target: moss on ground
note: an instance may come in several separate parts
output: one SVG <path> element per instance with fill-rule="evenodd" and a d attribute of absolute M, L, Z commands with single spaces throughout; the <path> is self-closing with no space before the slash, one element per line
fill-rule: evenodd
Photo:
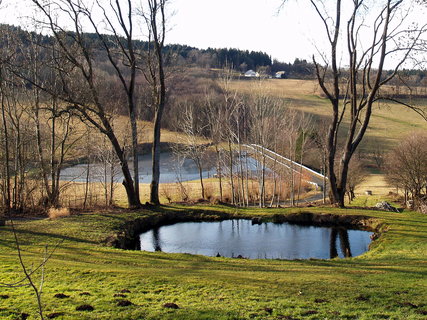
<path fill-rule="evenodd" d="M 51 248 L 60 239 L 65 239 L 46 266 L 43 299 L 45 314 L 57 319 L 427 319 L 427 216 L 412 212 L 394 213 L 349 209 L 309 208 L 310 212 L 343 215 L 364 215 L 382 222 L 384 234 L 372 245 L 371 250 L 362 256 L 348 259 L 283 261 L 275 260 L 253 260 L 209 257 L 184 254 L 151 253 L 111 248 L 104 245 L 106 238 L 119 232 L 124 224 L 144 216 L 171 214 L 184 215 L 195 214 L 218 217 L 225 213 L 239 217 L 258 216 L 271 219 L 274 215 L 298 213 L 299 209 L 235 209 L 221 206 L 191 207 L 171 206 L 156 210 L 114 211 L 75 215 L 54 220 L 44 219 L 15 221 L 17 233 L 22 245 L 24 259 L 27 265 L 37 265 L 41 260 L 45 244 Z M 24 313 L 29 315 L 28 319 L 37 319 L 37 308 L 34 295 L 30 288 L 0 288 L 0 319 L 20 319 Z M 10 225 L 0 228 L 0 282 L 14 283 L 22 277 Z"/>

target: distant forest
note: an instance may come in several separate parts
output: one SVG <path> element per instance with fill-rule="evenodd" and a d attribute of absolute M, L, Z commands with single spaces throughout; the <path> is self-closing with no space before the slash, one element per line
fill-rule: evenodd
<path fill-rule="evenodd" d="M 201 49 L 185 45 L 177 44 L 171 44 L 164 47 L 165 62 L 167 66 L 190 67 L 196 67 L 208 69 L 220 69 L 229 68 L 241 73 L 251 70 L 258 71 L 261 75 L 274 77 L 276 72 L 283 71 L 282 78 L 299 79 L 316 79 L 314 64 L 304 59 L 296 58 L 293 63 L 286 63 L 272 58 L 267 53 L 257 51 L 241 50 L 233 48 L 215 48 Z M 389 84 L 393 85 L 414 86 L 427 86 L 427 74 L 425 70 L 411 69 L 404 69 L 399 72 L 397 77 Z M 13 35 L 22 43 L 28 43 L 28 32 L 16 26 L 0 24 L 0 34 L 9 36 Z M 87 40 L 93 44 L 92 47 L 102 49 L 102 45 L 99 40 L 96 34 L 86 33 Z M 149 43 L 145 41 L 134 40 L 135 48 L 142 50 L 149 50 Z M 53 41 L 50 36 L 37 34 L 37 37 L 43 37 L 42 43 L 48 44 Z M 3 47 L 6 40 L 2 35 L 0 38 L 0 47 Z M 106 57 L 99 56 L 98 58 L 101 64 Z M 123 46 L 127 46 L 123 38 Z M 113 36 L 105 35 L 106 39 Z M 113 71 L 107 69 L 106 72 Z M 31 34 L 36 35 L 32 31 Z"/>
<path fill-rule="evenodd" d="M 272 60 L 271 56 L 264 52 L 234 49 L 236 48 L 216 48 L 200 49 L 186 45 L 176 44 L 172 44 L 164 46 L 164 52 L 166 59 L 168 65 L 219 69 L 230 68 L 239 72 L 243 73 L 249 70 L 254 70 L 266 75 L 273 75 L 279 71 L 285 71 L 285 77 L 296 78 L 314 78 L 314 65 L 305 60 L 297 59 L 292 63 L 284 63 L 277 60 Z M 22 43 L 27 43 L 29 38 L 27 32 L 19 27 L 2 24 L 0 24 L 0 33 L 9 35 L 14 34 L 16 39 L 20 39 Z M 96 34 L 86 33 L 87 40 L 93 43 L 93 48 L 102 46 Z M 149 43 L 144 41 L 135 40 L 134 43 L 136 48 L 143 50 L 149 50 Z M 49 44 L 52 40 L 49 35 L 36 35 L 43 38 L 42 43 Z M 3 46 L 5 39 L 0 39 L 0 46 Z M 126 44 L 123 38 L 123 44 L 126 48 Z M 106 38 L 112 37 L 107 35 Z"/>

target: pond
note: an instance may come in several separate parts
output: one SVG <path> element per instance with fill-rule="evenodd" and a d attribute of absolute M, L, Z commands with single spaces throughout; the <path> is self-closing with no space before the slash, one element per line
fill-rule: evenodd
<path fill-rule="evenodd" d="M 209 256 L 242 257 L 252 259 L 307 259 L 311 258 L 326 259 L 337 257 L 346 257 L 357 256 L 367 251 L 370 243 L 372 232 L 356 230 L 350 230 L 340 227 L 325 227 L 305 226 L 285 223 L 281 224 L 267 223 L 253 225 L 251 220 L 227 220 L 218 222 L 187 222 L 164 226 L 140 234 L 140 244 L 141 250 L 150 251 L 163 251 L 169 253 L 188 253 Z"/>

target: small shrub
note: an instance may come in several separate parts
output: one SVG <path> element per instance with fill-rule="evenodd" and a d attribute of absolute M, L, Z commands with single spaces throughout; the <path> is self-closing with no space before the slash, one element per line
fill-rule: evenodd
<path fill-rule="evenodd" d="M 170 205 L 171 201 L 172 203 L 172 195 L 173 193 L 170 187 L 168 186 L 162 186 L 160 190 L 161 195 L 165 197 Z"/>
<path fill-rule="evenodd" d="M 213 188 L 212 184 L 209 184 L 209 183 L 205 185 L 204 190 L 205 195 L 205 199 L 209 201 L 214 198 L 215 193 Z"/>
<path fill-rule="evenodd" d="M 69 208 L 63 208 L 50 208 L 48 212 L 48 215 L 50 219 L 54 219 L 62 217 L 70 216 L 71 214 Z"/>

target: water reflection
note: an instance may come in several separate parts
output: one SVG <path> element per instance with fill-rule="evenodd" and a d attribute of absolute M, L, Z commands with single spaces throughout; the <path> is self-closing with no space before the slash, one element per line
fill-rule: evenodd
<path fill-rule="evenodd" d="M 161 243 L 159 233 L 159 228 L 157 227 L 152 230 L 153 242 L 154 251 L 162 251 L 161 247 Z"/>
<path fill-rule="evenodd" d="M 333 227 L 332 229 L 331 227 L 330 238 L 330 258 L 332 259 L 338 257 L 337 242 L 337 238 L 339 237 L 341 249 L 341 251 L 344 257 L 352 257 L 348 232 L 347 229 L 340 227 Z"/>
<path fill-rule="evenodd" d="M 355 230 L 348 230 L 344 228 L 328 228 L 269 223 L 260 225 L 252 225 L 250 220 L 228 220 L 220 222 L 193 222 L 179 223 L 154 229 L 140 235 L 140 244 L 141 250 L 152 251 L 161 251 L 173 253 L 190 253 L 210 256 L 243 257 L 254 259 L 295 259 L 349 257 L 359 255 L 368 250 L 371 232 Z"/>

